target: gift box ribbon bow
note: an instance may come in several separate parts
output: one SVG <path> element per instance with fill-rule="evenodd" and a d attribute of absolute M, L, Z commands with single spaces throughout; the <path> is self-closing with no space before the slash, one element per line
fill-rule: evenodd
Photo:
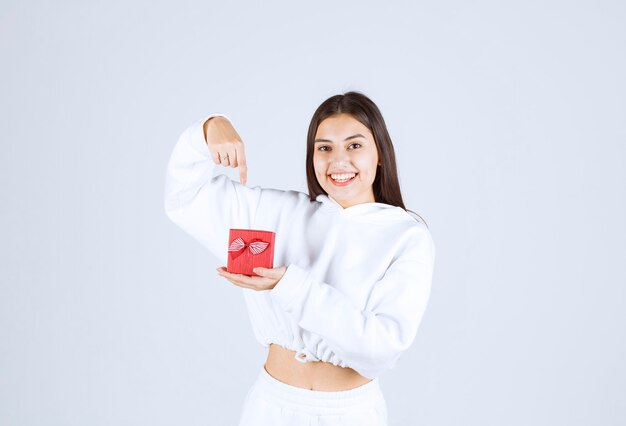
<path fill-rule="evenodd" d="M 261 253 L 266 250 L 270 243 L 260 240 L 253 241 L 248 244 L 240 237 L 238 237 L 231 242 L 227 251 L 235 254 L 234 259 L 240 255 L 244 252 L 246 247 L 248 247 L 248 249 L 253 255 L 257 255 Z"/>

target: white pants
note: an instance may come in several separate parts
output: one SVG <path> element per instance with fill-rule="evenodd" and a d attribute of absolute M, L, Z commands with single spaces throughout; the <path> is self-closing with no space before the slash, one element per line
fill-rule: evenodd
<path fill-rule="evenodd" d="M 239 426 L 331 426 L 335 425 L 348 426 L 387 426 L 387 406 L 377 378 L 359 387 L 344 391 L 318 391 L 297 387 L 281 382 L 270 375 L 263 366 L 256 381 L 250 389 L 245 399 Z"/>

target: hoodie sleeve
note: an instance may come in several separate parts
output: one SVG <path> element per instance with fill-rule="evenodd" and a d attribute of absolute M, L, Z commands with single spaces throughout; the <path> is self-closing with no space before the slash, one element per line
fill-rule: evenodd
<path fill-rule="evenodd" d="M 250 188 L 224 175 L 211 176 L 218 165 L 213 162 L 205 139 L 203 125 L 208 119 L 218 116 L 227 117 L 221 114 L 211 114 L 187 128 L 179 137 L 170 157 L 166 170 L 164 202 L 166 215 L 177 225 L 211 251 L 225 265 L 227 261 L 227 247 L 230 228 L 251 228 L 262 191 L 260 187 Z"/>
<path fill-rule="evenodd" d="M 434 267 L 435 247 L 429 232 L 426 227 L 414 249 L 397 257 L 380 280 L 375 283 L 364 309 L 357 307 L 351 299 L 331 285 L 319 281 L 308 271 L 294 264 L 290 264 L 282 278 L 270 292 L 271 298 L 303 328 L 321 336 L 344 362 L 363 376 L 373 379 L 382 372 L 393 367 L 403 352 L 409 348 L 414 340 L 429 298 Z"/>

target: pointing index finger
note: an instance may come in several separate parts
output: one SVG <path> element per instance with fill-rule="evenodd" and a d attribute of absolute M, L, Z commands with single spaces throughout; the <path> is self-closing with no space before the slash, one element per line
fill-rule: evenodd
<path fill-rule="evenodd" d="M 246 185 L 247 179 L 247 166 L 243 144 L 240 144 L 236 149 L 236 154 L 238 161 L 240 180 L 243 185 Z"/>

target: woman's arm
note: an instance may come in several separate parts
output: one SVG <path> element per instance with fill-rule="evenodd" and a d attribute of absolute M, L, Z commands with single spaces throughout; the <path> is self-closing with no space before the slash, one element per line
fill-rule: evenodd
<path fill-rule="evenodd" d="M 414 250 L 399 257 L 391 264 L 382 279 L 376 282 L 363 310 L 356 306 L 350 298 L 331 285 L 318 281 L 309 272 L 294 264 L 288 265 L 286 272 L 270 292 L 270 297 L 303 328 L 321 336 L 346 364 L 364 376 L 370 378 L 377 377 L 380 373 L 393 367 L 402 353 L 409 348 L 414 340 L 430 295 L 435 255 L 435 248 L 430 234 L 425 227 L 420 242 Z"/>
<path fill-rule="evenodd" d="M 212 176 L 218 163 L 231 168 L 246 162 L 244 156 L 237 157 L 233 141 L 236 132 L 224 114 L 211 114 L 188 127 L 179 137 L 167 165 L 164 196 L 165 212 L 170 219 L 212 252 L 222 263 L 226 265 L 229 228 L 248 228 L 252 226 L 262 190 L 260 187 L 250 188 L 223 175 Z M 230 159 L 237 159 L 237 162 L 220 162 L 216 154 L 227 150 Z M 209 126 L 206 122 L 214 117 L 221 117 L 219 126 Z M 245 183 L 246 170 L 240 171 L 240 176 Z M 244 153 L 242 144 L 240 152 Z"/>

